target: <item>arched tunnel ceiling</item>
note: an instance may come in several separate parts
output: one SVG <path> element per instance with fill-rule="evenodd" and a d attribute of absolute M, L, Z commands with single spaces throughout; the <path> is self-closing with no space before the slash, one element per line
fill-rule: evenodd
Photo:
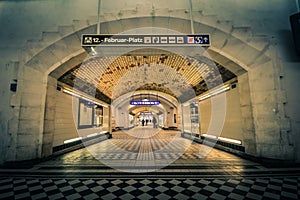
<path fill-rule="evenodd" d="M 236 77 L 233 73 L 218 63 L 214 63 L 218 70 L 217 74 L 207 63 L 208 58 L 201 56 L 192 59 L 170 53 L 162 53 L 158 51 L 160 54 L 142 55 L 138 52 L 120 56 L 106 56 L 102 57 L 96 56 L 89 58 L 79 65 L 70 70 L 59 78 L 58 81 L 80 90 L 84 92 L 109 103 L 110 101 L 126 93 L 141 90 L 151 90 L 163 92 L 183 101 L 189 100 L 189 96 L 186 92 L 192 89 L 195 95 L 199 95 L 207 90 L 207 81 L 212 80 L 209 86 L 213 86 L 214 77 L 220 74 L 224 82 Z M 137 78 L 143 74 L 143 78 Z"/>

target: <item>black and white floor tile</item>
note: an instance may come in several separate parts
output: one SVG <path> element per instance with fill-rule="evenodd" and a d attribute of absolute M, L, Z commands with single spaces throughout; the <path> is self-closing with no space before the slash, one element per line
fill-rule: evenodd
<path fill-rule="evenodd" d="M 182 200 L 187 199 L 225 199 L 227 200 L 234 199 L 238 200 L 243 199 L 252 199 L 256 200 L 263 199 L 300 199 L 300 178 L 291 177 L 289 178 L 251 178 L 229 179 L 184 179 L 180 178 L 144 179 L 66 179 L 53 178 L 55 179 L 31 178 L 27 179 L 21 178 L 4 178 L 0 179 L 0 199 L 90 199 L 140 199 L 144 200 L 151 199 L 178 199 Z"/>

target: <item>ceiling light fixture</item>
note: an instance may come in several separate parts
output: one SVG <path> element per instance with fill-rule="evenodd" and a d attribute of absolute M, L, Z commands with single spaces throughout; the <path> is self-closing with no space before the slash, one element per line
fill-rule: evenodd
<path fill-rule="evenodd" d="M 100 103 L 89 98 L 82 95 L 66 89 L 61 90 L 65 93 L 69 94 L 73 96 L 76 96 L 77 97 L 93 103 L 97 105 L 102 106 L 107 108 L 109 106 Z"/>
<path fill-rule="evenodd" d="M 229 90 L 230 90 L 230 86 L 228 85 L 226 85 L 222 87 L 212 91 L 211 93 L 209 90 L 209 93 L 202 95 L 199 97 L 199 101 L 202 101 L 213 96 L 220 94 Z"/>
<path fill-rule="evenodd" d="M 234 139 L 223 137 L 219 137 L 214 135 L 206 134 L 202 134 L 203 137 L 204 135 L 204 137 L 212 139 L 217 140 L 223 141 L 236 144 L 241 145 L 242 143 L 242 141 L 240 140 Z"/>

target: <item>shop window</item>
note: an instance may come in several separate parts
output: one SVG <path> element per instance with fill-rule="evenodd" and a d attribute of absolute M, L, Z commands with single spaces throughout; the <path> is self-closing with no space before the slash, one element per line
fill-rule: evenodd
<path fill-rule="evenodd" d="M 94 103 L 81 99 L 79 99 L 78 120 L 78 128 L 80 129 L 96 127 L 99 127 L 103 125 L 103 107 L 98 105 L 95 105 Z"/>

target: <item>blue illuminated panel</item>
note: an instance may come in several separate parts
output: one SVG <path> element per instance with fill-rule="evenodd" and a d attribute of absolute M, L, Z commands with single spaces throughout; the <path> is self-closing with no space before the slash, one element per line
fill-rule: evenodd
<path fill-rule="evenodd" d="M 155 101 L 153 100 L 149 101 L 130 101 L 130 105 L 159 105 L 160 103 L 160 101 L 156 100 Z"/>

